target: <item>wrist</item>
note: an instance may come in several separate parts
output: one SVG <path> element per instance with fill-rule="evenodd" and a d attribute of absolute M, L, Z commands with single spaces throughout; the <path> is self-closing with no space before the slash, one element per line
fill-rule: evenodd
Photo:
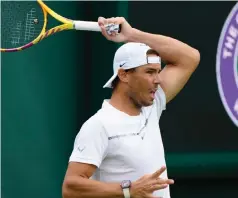
<path fill-rule="evenodd" d="M 132 182 L 131 185 L 130 190 L 130 194 L 131 198 L 135 198 L 136 187 L 134 186 L 136 186 L 135 183 L 137 182 Z"/>
<path fill-rule="evenodd" d="M 130 180 L 125 180 L 121 182 L 121 186 L 124 196 L 124 198 L 131 198 L 131 184 L 132 184 Z"/>
<path fill-rule="evenodd" d="M 140 40 L 141 36 L 143 33 L 143 32 L 135 28 L 132 28 L 132 30 L 128 38 L 128 42 L 142 42 Z"/>

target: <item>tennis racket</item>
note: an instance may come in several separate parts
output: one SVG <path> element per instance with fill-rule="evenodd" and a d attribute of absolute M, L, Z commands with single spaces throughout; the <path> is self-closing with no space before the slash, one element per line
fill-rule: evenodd
<path fill-rule="evenodd" d="M 49 36 L 61 31 L 68 30 L 72 30 L 95 31 L 100 32 L 101 29 L 97 22 L 87 21 L 71 20 L 59 15 L 51 9 L 41 0 L 35 1 L 1 1 L 1 52 L 15 52 L 23 50 L 33 46 Z M 62 24 L 47 30 L 47 23 L 48 15 L 50 15 L 59 22 Z M 110 34 L 113 32 L 118 33 L 120 32 L 120 26 L 115 24 L 108 24 L 106 27 L 107 33 Z"/>

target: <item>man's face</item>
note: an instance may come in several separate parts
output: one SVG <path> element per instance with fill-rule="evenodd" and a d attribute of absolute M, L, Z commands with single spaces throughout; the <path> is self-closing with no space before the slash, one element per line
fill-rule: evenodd
<path fill-rule="evenodd" d="M 153 101 L 155 97 L 155 93 L 158 88 L 159 82 L 160 84 L 160 79 L 159 74 L 161 70 L 161 64 L 148 64 L 139 67 L 129 74 L 128 87 L 128 94 L 135 104 L 139 106 L 149 106 L 153 104 Z"/>

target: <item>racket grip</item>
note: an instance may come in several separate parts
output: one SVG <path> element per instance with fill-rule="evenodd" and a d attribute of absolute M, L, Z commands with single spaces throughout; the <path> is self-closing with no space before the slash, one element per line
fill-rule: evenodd
<path fill-rule="evenodd" d="M 99 31 L 100 33 L 101 29 L 97 22 L 80 21 L 74 21 L 74 28 L 77 30 L 93 31 Z"/>
<path fill-rule="evenodd" d="M 80 21 L 74 21 L 74 28 L 77 30 L 95 31 L 97 31 L 101 32 L 101 29 L 97 22 Z M 120 33 L 121 29 L 121 25 L 113 24 L 109 24 L 106 26 L 106 30 L 109 35 L 113 32 Z"/>

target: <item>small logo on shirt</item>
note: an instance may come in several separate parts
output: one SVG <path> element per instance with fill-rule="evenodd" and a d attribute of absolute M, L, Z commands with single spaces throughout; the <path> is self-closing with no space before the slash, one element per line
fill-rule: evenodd
<path fill-rule="evenodd" d="M 78 149 L 80 153 L 81 152 L 85 149 L 85 146 L 81 147 L 79 145 Z"/>

